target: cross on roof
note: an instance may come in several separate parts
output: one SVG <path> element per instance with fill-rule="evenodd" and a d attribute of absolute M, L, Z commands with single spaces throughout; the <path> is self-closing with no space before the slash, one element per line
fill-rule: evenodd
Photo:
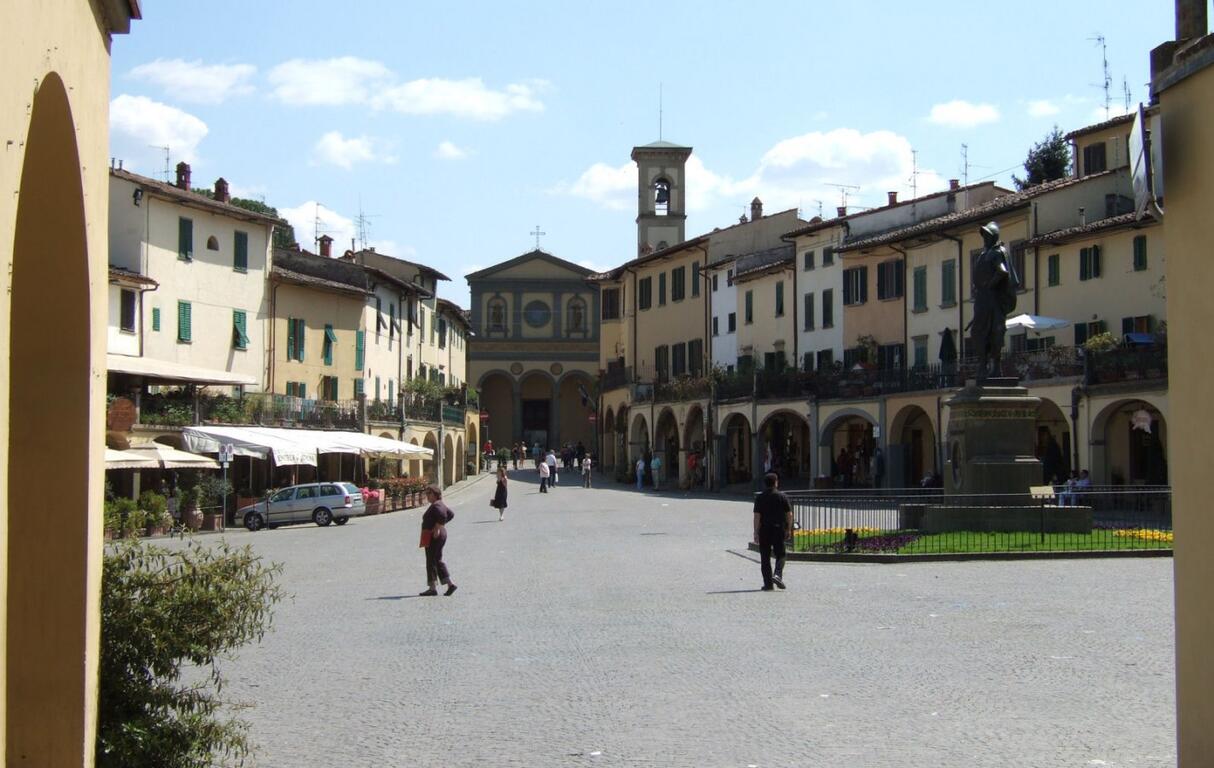
<path fill-rule="evenodd" d="M 535 230 L 529 233 L 530 234 L 536 236 L 536 249 L 539 250 L 540 248 L 540 237 L 546 235 L 547 233 L 540 230 L 540 225 L 537 224 Z"/>

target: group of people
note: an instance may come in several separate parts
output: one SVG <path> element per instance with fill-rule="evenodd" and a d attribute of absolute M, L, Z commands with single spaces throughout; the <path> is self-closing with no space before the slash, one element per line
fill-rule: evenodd
<path fill-rule="evenodd" d="M 539 475 L 540 483 L 540 493 L 548 493 L 550 488 L 555 487 L 559 480 L 559 466 L 556 453 L 553 449 L 549 449 L 542 459 L 537 459 L 536 467 Z M 575 465 L 573 456 L 562 458 L 561 462 L 566 470 L 580 469 L 583 488 L 590 488 L 593 462 L 591 454 L 586 452 L 580 442 L 578 446 L 579 452 Z"/>
<path fill-rule="evenodd" d="M 881 487 L 884 479 L 885 471 L 885 461 L 883 451 L 880 446 L 875 446 L 872 452 L 867 457 L 860 448 L 853 449 L 849 446 L 843 446 L 835 459 L 832 475 L 836 483 L 843 487 L 870 485 L 874 487 Z"/>

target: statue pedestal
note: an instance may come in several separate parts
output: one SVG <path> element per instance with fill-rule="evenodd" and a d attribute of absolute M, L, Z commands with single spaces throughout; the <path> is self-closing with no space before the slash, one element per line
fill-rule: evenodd
<path fill-rule="evenodd" d="M 1026 388 L 1019 386 L 1017 378 L 991 378 L 978 385 L 971 382 L 947 402 L 949 413 L 945 481 L 946 492 L 950 494 L 1027 494 L 1031 486 L 1041 485 L 1042 465 L 1034 455 L 1037 415 L 1040 398 L 1030 396 Z"/>

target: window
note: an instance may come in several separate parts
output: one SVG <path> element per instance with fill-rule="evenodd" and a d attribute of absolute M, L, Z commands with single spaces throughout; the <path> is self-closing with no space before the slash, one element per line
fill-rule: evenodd
<path fill-rule="evenodd" d="M 1147 239 L 1145 235 L 1138 235 L 1133 240 L 1133 271 L 1144 271 L 1148 268 L 1147 253 Z"/>
<path fill-rule="evenodd" d="M 321 378 L 321 392 L 320 399 L 328 401 L 335 401 L 338 399 L 339 391 L 338 381 L 337 377 L 331 376 L 325 376 Z"/>
<path fill-rule="evenodd" d="M 248 236 L 246 232 L 236 231 L 234 238 L 233 267 L 235 271 L 242 272 L 247 272 L 248 268 Z"/>
<path fill-rule="evenodd" d="M 1060 283 L 1060 254 L 1052 254 L 1047 258 L 1048 286 L 1058 286 Z"/>
<path fill-rule="evenodd" d="M 1152 333 L 1154 329 L 1153 316 L 1147 315 L 1148 316 L 1127 317 L 1122 319 L 1122 334 L 1139 333 Z"/>
<path fill-rule="evenodd" d="M 287 360 L 304 361 L 305 326 L 305 320 L 296 318 L 288 318 L 288 325 L 287 348 Z"/>
<path fill-rule="evenodd" d="M 360 378 L 353 379 L 353 389 L 355 398 L 359 398 L 365 396 L 364 381 Z"/>
<path fill-rule="evenodd" d="M 1011 334 L 1007 336 L 1009 349 L 1013 353 L 1025 352 L 1027 349 L 1027 333 L 1019 333 L 1017 334 Z"/>
<path fill-rule="evenodd" d="M 703 345 L 704 343 L 702 339 L 698 339 L 688 342 L 688 363 L 689 371 L 692 376 L 700 376 L 703 371 L 704 356 L 703 351 Z"/>
<path fill-rule="evenodd" d="M 712 276 L 712 288 L 711 288 L 714 293 L 718 291 L 719 287 L 719 274 L 715 272 Z"/>
<path fill-rule="evenodd" d="M 120 327 L 121 331 L 129 333 L 134 333 L 136 329 L 136 300 L 137 298 L 135 290 L 120 289 Z"/>
<path fill-rule="evenodd" d="M 824 289 L 822 296 L 822 328 L 833 328 L 833 289 Z"/>
<path fill-rule="evenodd" d="M 924 336 L 920 336 L 913 339 L 913 365 L 918 368 L 926 367 L 928 358 L 928 337 Z"/>
<path fill-rule="evenodd" d="M 192 305 L 188 302 L 182 301 L 178 301 L 178 330 L 177 341 L 183 343 L 190 343 L 192 340 Z"/>
<path fill-rule="evenodd" d="M 816 366 L 819 371 L 829 368 L 833 366 L 833 350 L 827 349 L 818 351 L 817 354 Z"/>
<path fill-rule="evenodd" d="M 699 261 L 693 261 L 691 267 L 691 294 L 693 298 L 700 296 L 700 291 L 701 271 Z"/>
<path fill-rule="evenodd" d="M 666 273 L 663 272 L 658 274 L 658 305 L 663 307 L 666 303 Z"/>
<path fill-rule="evenodd" d="M 719 336 L 719 316 L 712 316 L 712 336 Z"/>
<path fill-rule="evenodd" d="M 356 333 L 355 366 L 355 370 L 361 371 L 364 367 L 365 361 L 365 331 L 359 330 Z"/>
<path fill-rule="evenodd" d="M 572 333 L 582 334 L 586 332 L 586 302 L 580 298 L 572 298 L 567 307 L 567 319 L 566 328 L 567 332 Z"/>
<path fill-rule="evenodd" d="M 214 251 L 219 251 L 219 242 L 216 236 L 212 235 L 207 238 L 206 246 L 207 250 Z"/>
<path fill-rule="evenodd" d="M 903 262 L 898 259 L 877 264 L 877 292 L 879 300 L 898 298 L 902 297 L 904 293 L 904 277 Z"/>
<path fill-rule="evenodd" d="M 233 310 L 233 348 L 239 350 L 246 350 L 249 345 L 249 339 L 247 333 L 247 312 L 240 310 Z"/>
<path fill-rule="evenodd" d="M 1047 336 L 1026 339 L 1026 351 L 1035 351 L 1044 350 L 1055 346 L 1055 336 Z"/>
<path fill-rule="evenodd" d="M 1099 245 L 1080 249 L 1080 281 L 1099 278 L 1101 275 L 1101 249 Z"/>
<path fill-rule="evenodd" d="M 181 217 L 179 220 L 179 247 L 178 251 L 179 259 L 186 261 L 192 260 L 193 256 L 193 224 L 191 219 Z"/>
<path fill-rule="evenodd" d="M 647 277 L 640 280 L 638 284 L 638 305 L 640 310 L 648 310 L 652 305 L 652 277 Z"/>
<path fill-rule="evenodd" d="M 1106 169 L 1106 145 L 1102 141 L 1083 148 L 1083 175 L 1089 175 L 1102 172 Z"/>
<path fill-rule="evenodd" d="M 671 301 L 681 301 L 685 295 L 685 281 L 686 267 L 679 267 L 671 270 Z"/>
<path fill-rule="evenodd" d="M 900 343 L 880 345 L 878 348 L 878 361 L 879 367 L 883 370 L 894 370 L 902 368 L 904 357 L 904 345 Z"/>
<path fill-rule="evenodd" d="M 1026 290 L 1026 254 L 1028 246 L 1024 240 L 1016 241 L 1011 244 L 1011 265 L 1015 274 L 1016 285 L 1015 288 L 1018 292 L 1022 292 Z"/>
<path fill-rule="evenodd" d="M 843 273 L 843 305 L 848 306 L 866 303 L 867 297 L 867 267 L 846 268 Z"/>
<path fill-rule="evenodd" d="M 391 342 L 394 340 L 397 327 L 396 312 L 396 307 L 395 303 L 390 303 L 389 310 L 390 308 L 389 317 L 389 341 Z"/>
<path fill-rule="evenodd" d="M 950 307 L 956 305 L 956 286 L 957 282 L 956 271 L 956 259 L 950 259 L 942 262 L 941 283 L 941 307 Z"/>
<path fill-rule="evenodd" d="M 815 267 L 815 250 L 810 250 L 803 253 L 802 259 L 803 261 L 803 270 L 813 270 Z"/>
<path fill-rule="evenodd" d="M 1090 338 L 1101 333 L 1105 332 L 1106 329 L 1104 321 L 1094 321 L 1086 323 L 1076 323 L 1074 330 L 1075 346 L 1081 346 Z"/>
<path fill-rule="evenodd" d="M 687 350 L 685 342 L 671 346 L 672 358 L 672 374 L 676 377 L 685 375 L 687 371 Z"/>
<path fill-rule="evenodd" d="M 160 308 L 156 307 L 152 309 L 152 330 L 155 332 L 160 332 L 161 326 Z"/>
<path fill-rule="evenodd" d="M 382 316 L 382 299 L 377 296 L 375 300 L 376 304 L 376 335 L 377 341 L 380 336 L 382 327 L 384 327 L 384 322 Z"/>
<path fill-rule="evenodd" d="M 752 355 L 747 354 L 737 356 L 737 371 L 744 374 L 752 372 L 754 368 L 754 360 Z"/>
<path fill-rule="evenodd" d="M 611 288 L 605 289 L 601 292 L 601 316 L 602 320 L 616 320 L 620 318 L 620 288 Z"/>
<path fill-rule="evenodd" d="M 736 312 L 732 312 L 728 314 L 727 321 L 727 333 L 734 333 L 736 330 Z"/>
<path fill-rule="evenodd" d="M 753 290 L 747 290 L 745 293 L 745 301 L 744 322 L 749 325 L 753 323 Z"/>
<path fill-rule="evenodd" d="M 334 331 L 332 325 L 326 324 L 324 328 L 324 336 L 322 350 L 322 356 L 324 365 L 328 366 L 333 364 L 333 349 L 337 342 L 337 339 Z"/>
<path fill-rule="evenodd" d="M 923 312 L 927 310 L 927 266 L 915 267 L 913 273 L 913 311 L 918 312 Z"/>
<path fill-rule="evenodd" d="M 506 324 L 506 304 L 503 298 L 492 298 L 488 304 L 488 331 L 493 332 L 505 333 L 507 329 Z"/>
<path fill-rule="evenodd" d="M 833 265 L 834 261 L 834 247 L 828 246 L 823 249 L 822 260 L 822 265 L 825 266 Z"/>
<path fill-rule="evenodd" d="M 419 308 L 418 322 L 419 336 L 424 342 L 425 330 L 425 313 L 424 309 Z"/>
<path fill-rule="evenodd" d="M 727 270 L 727 287 L 732 286 L 734 278 L 734 271 L 732 268 Z"/>
<path fill-rule="evenodd" d="M 802 366 L 801 370 L 804 372 L 810 372 L 813 370 L 814 362 L 814 352 L 804 352 L 802 359 Z"/>
<path fill-rule="evenodd" d="M 662 382 L 666 381 L 669 376 L 669 346 L 662 345 L 655 348 L 655 373 L 657 381 Z"/>
<path fill-rule="evenodd" d="M 397 403 L 395 380 L 389 379 L 387 383 L 387 398 L 389 403 Z"/>
<path fill-rule="evenodd" d="M 784 281 L 777 281 L 775 288 L 775 316 L 779 317 L 783 316 L 785 312 L 784 301 Z"/>
<path fill-rule="evenodd" d="M 867 347 L 854 347 L 844 349 L 844 367 L 849 370 L 855 367 L 858 363 L 867 362 Z"/>
<path fill-rule="evenodd" d="M 438 347 L 441 349 L 445 349 L 447 344 L 447 322 L 445 317 L 439 317 L 438 322 Z"/>
<path fill-rule="evenodd" d="M 815 302 L 813 293 L 806 293 L 803 297 L 803 323 L 804 330 L 813 330 L 815 327 Z"/>

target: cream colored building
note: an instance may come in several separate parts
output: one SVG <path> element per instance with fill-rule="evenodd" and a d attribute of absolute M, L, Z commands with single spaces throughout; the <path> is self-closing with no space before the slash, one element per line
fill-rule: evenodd
<path fill-rule="evenodd" d="M 51 766 L 92 766 L 94 761 L 99 640 L 107 316 L 108 122 L 110 47 L 141 13 L 136 0 L 50 0 L 0 3 L 0 135 L 8 149 L 0 157 L 0 280 L 0 313 L 5 329 L 0 335 L 0 435 L 0 540 L 4 561 L 0 574 L 0 636 L 5 638 L 0 655 L 0 750 L 11 763 Z M 25 514 L 30 488 L 56 488 L 56 503 L 39 514 Z M 54 286 L 54 301 L 48 301 L 48 286 Z"/>

